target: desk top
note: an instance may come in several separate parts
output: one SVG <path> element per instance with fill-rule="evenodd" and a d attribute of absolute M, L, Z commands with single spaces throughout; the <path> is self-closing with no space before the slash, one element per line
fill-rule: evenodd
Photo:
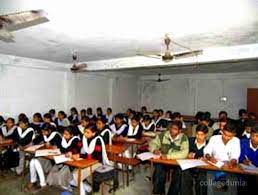
<path fill-rule="evenodd" d="M 122 139 L 114 138 L 111 140 L 114 142 L 121 143 L 132 144 L 137 145 L 141 145 L 145 143 L 146 141 L 147 140 L 143 138 L 137 139 L 126 138 Z"/>
<path fill-rule="evenodd" d="M 107 153 L 116 154 L 121 154 L 127 150 L 128 148 L 129 147 L 123 144 L 115 144 L 113 145 L 105 145 Z"/>
<path fill-rule="evenodd" d="M 0 139 L 0 147 L 3 147 L 12 145 L 14 143 L 12 139 Z"/>
<path fill-rule="evenodd" d="M 216 171 L 224 171 L 230 173 L 243 174 L 254 175 L 258 175 L 258 173 L 251 172 L 247 172 L 240 168 L 242 167 L 238 166 L 237 166 L 231 169 L 229 168 L 219 168 L 215 166 L 210 164 L 207 162 L 208 165 L 207 166 L 203 166 L 195 167 L 195 168 L 207 170 Z M 160 159 L 151 159 L 150 161 L 154 163 L 157 163 L 166 165 L 179 166 L 179 165 L 175 159 L 166 160 Z"/>

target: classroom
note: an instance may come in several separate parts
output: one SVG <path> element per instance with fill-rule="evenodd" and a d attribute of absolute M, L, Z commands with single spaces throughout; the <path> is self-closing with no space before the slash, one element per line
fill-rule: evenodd
<path fill-rule="evenodd" d="M 157 1 L 139 0 L 75 0 L 0 0 L 0 195 L 123 195 L 240 195 L 253 194 L 258 188 L 258 0 L 161 0 Z"/>

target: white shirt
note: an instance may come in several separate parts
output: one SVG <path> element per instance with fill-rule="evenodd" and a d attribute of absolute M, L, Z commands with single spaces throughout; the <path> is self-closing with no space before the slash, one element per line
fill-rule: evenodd
<path fill-rule="evenodd" d="M 251 135 L 251 134 L 246 132 L 245 130 L 244 133 L 241 135 L 244 136 L 245 135 L 249 140 Z"/>
<path fill-rule="evenodd" d="M 250 142 L 250 147 L 255 153 L 256 151 L 258 148 L 258 147 L 254 148 L 251 142 L 251 139 Z"/>
<path fill-rule="evenodd" d="M 209 142 L 205 148 L 204 149 L 204 155 L 209 154 L 219 161 L 229 161 L 233 159 L 239 160 L 238 159 L 240 155 L 240 141 L 238 138 L 234 137 L 225 145 L 223 142 L 222 137 L 222 135 L 215 135 L 210 138 Z"/>

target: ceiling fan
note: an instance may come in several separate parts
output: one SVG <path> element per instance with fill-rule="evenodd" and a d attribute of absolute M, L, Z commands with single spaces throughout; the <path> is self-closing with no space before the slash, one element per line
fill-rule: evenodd
<path fill-rule="evenodd" d="M 136 54 L 138 55 L 152 58 L 156 58 L 161 59 L 166 62 L 174 60 L 174 59 L 183 58 L 191 57 L 201 55 L 203 51 L 204 50 L 193 50 L 190 48 L 176 42 L 171 39 L 168 34 L 165 34 L 164 41 L 166 47 L 165 49 L 165 53 L 163 54 L 144 54 L 146 53 L 140 54 Z M 185 49 L 185 51 L 179 52 L 177 52 L 173 53 L 170 48 L 171 43 L 172 43 L 181 47 Z"/>
<path fill-rule="evenodd" d="M 78 57 L 75 51 L 74 53 L 73 51 L 72 56 L 73 64 L 71 68 L 69 69 L 74 73 L 81 72 L 85 67 L 86 69 L 87 65 L 86 63 L 78 63 L 77 61 Z"/>
<path fill-rule="evenodd" d="M 170 80 L 172 79 L 161 79 L 161 75 L 159 72 L 158 77 L 158 79 L 154 80 L 144 80 L 147 81 L 160 82 L 165 82 Z"/>
<path fill-rule="evenodd" d="M 14 37 L 12 33 L 11 32 L 26 28 L 50 21 L 47 19 L 46 14 L 43 10 L 29 10 L 31 11 L 26 11 L 13 13 L 4 15 L 0 15 L 0 40 L 4 41 L 5 42 L 14 42 Z"/>

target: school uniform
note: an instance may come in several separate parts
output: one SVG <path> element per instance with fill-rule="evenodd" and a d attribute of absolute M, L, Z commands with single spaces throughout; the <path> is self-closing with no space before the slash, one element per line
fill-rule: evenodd
<path fill-rule="evenodd" d="M 124 123 L 119 127 L 115 125 L 117 124 L 114 124 L 110 125 L 110 128 L 113 134 L 119 136 L 121 135 L 122 136 L 126 137 L 127 135 L 128 129 L 128 125 L 125 123 Z"/>
<path fill-rule="evenodd" d="M 47 183 L 50 185 L 56 185 L 60 186 L 64 189 L 69 189 L 70 186 L 69 181 L 71 181 L 73 177 L 69 167 L 66 165 L 61 164 L 59 165 L 54 165 L 50 171 L 47 177 Z M 77 136 L 73 136 L 69 141 L 65 140 L 63 136 L 60 147 L 60 149 L 61 153 L 65 154 L 69 152 L 72 152 L 72 154 L 79 154 L 82 146 L 82 144 L 79 137 Z"/>
<path fill-rule="evenodd" d="M 35 132 L 36 136 L 37 135 L 41 134 L 41 132 L 43 128 L 44 123 L 42 122 L 33 122 L 32 124 L 31 122 L 29 126 L 33 128 Z"/>
<path fill-rule="evenodd" d="M 241 139 L 250 139 L 251 135 L 251 133 L 247 133 L 245 130 L 240 138 Z"/>
<path fill-rule="evenodd" d="M 35 183 L 37 182 L 37 178 L 39 178 L 41 188 L 42 187 L 46 185 L 45 173 L 46 175 L 51 169 L 53 167 L 51 161 L 44 158 L 33 158 L 30 162 L 30 181 L 31 183 Z M 42 135 L 42 134 L 33 140 L 34 145 L 35 144 L 48 143 L 52 146 L 55 146 L 60 147 L 61 145 L 62 138 L 61 134 L 55 131 L 53 132 L 51 132 L 49 136 Z"/>
<path fill-rule="evenodd" d="M 107 124 L 111 124 L 113 121 L 113 117 L 115 117 L 111 114 L 112 115 L 105 115 L 105 116 L 107 120 Z"/>
<path fill-rule="evenodd" d="M 101 130 L 98 131 L 98 136 L 99 134 L 102 138 L 105 144 L 113 145 L 112 144 L 112 138 L 113 136 L 111 131 L 107 126 L 105 127 Z"/>
<path fill-rule="evenodd" d="M 208 140 L 213 136 L 214 130 L 212 127 L 208 126 L 206 127 L 208 127 L 208 131 L 207 138 Z M 196 129 L 198 125 L 199 124 L 196 124 L 192 126 L 192 136 L 195 137 L 196 135 Z"/>
<path fill-rule="evenodd" d="M 214 129 L 213 136 L 216 135 L 222 135 L 222 130 L 220 128 L 215 130 Z"/>
<path fill-rule="evenodd" d="M 189 142 L 187 136 L 181 132 L 174 140 L 171 136 L 169 131 L 165 131 L 159 135 L 154 139 L 150 142 L 149 147 L 150 152 L 154 152 L 156 149 L 161 150 L 161 153 L 166 155 L 168 159 L 183 159 L 187 157 L 189 150 Z M 165 193 L 165 186 L 167 167 L 163 165 L 159 164 L 156 164 L 154 173 L 153 178 L 153 193 L 156 194 L 160 194 Z M 180 168 L 177 168 L 173 169 L 173 179 L 169 188 L 169 190 L 168 194 L 171 195 L 178 194 L 179 190 L 180 192 L 179 186 L 180 178 L 181 178 L 180 174 L 181 172 Z"/>
<path fill-rule="evenodd" d="M 193 184 L 195 184 L 194 186 L 195 194 L 202 195 L 206 195 L 207 193 L 207 186 L 203 185 L 200 184 L 206 181 L 206 171 L 201 170 L 197 169 L 187 169 L 189 170 L 182 171 L 181 174 L 181 181 L 180 192 L 185 195 L 190 195 L 194 194 L 193 189 Z M 189 140 L 189 153 L 195 153 L 195 154 L 194 158 L 197 159 L 202 158 L 204 154 L 203 152 L 204 148 L 207 144 L 207 142 L 205 142 L 201 145 L 198 145 L 197 141 L 195 137 L 190 137 Z"/>
<path fill-rule="evenodd" d="M 153 132 L 157 129 L 156 128 L 155 124 L 152 120 L 149 125 L 146 126 L 144 122 L 140 123 L 142 124 L 143 131 L 146 132 Z"/>
<path fill-rule="evenodd" d="M 107 155 L 105 147 L 105 144 L 101 136 L 97 135 L 92 138 L 88 139 L 84 136 L 82 140 L 82 144 L 83 144 L 81 151 L 80 157 L 86 159 L 94 159 L 99 161 L 100 162 L 92 166 L 92 169 L 95 170 L 103 165 L 109 165 L 109 161 Z M 88 169 L 84 169 L 82 170 L 81 171 L 81 182 L 80 195 L 85 195 L 85 191 L 88 191 L 89 188 L 86 182 L 82 182 L 91 175 Z M 69 183 L 73 186 L 78 186 L 78 171 L 76 168 L 73 172 L 73 179 Z"/>
<path fill-rule="evenodd" d="M 83 137 L 84 133 L 84 132 L 86 128 L 84 127 L 80 124 L 79 125 L 75 125 L 73 128 L 74 135 L 76 135 L 80 137 L 81 139 Z"/>
<path fill-rule="evenodd" d="M 79 124 L 79 119 L 78 115 L 71 115 L 68 117 L 68 121 L 69 120 L 71 124 L 76 124 L 74 125 Z"/>
<path fill-rule="evenodd" d="M 69 126 L 70 125 L 70 121 L 66 118 L 65 117 L 62 121 L 58 118 L 56 118 L 55 123 L 57 127 L 57 130 L 61 133 L 63 133 L 64 128 Z"/>
<path fill-rule="evenodd" d="M 161 117 L 160 117 L 156 119 L 154 118 L 153 120 L 157 129 L 162 128 L 166 128 L 167 126 L 167 121 L 165 120 Z"/>
<path fill-rule="evenodd" d="M 0 129 L 0 135 L 6 139 L 15 139 L 14 131 L 15 132 L 17 128 L 17 126 L 15 125 L 10 129 L 8 131 L 7 126 L 2 126 Z"/>

